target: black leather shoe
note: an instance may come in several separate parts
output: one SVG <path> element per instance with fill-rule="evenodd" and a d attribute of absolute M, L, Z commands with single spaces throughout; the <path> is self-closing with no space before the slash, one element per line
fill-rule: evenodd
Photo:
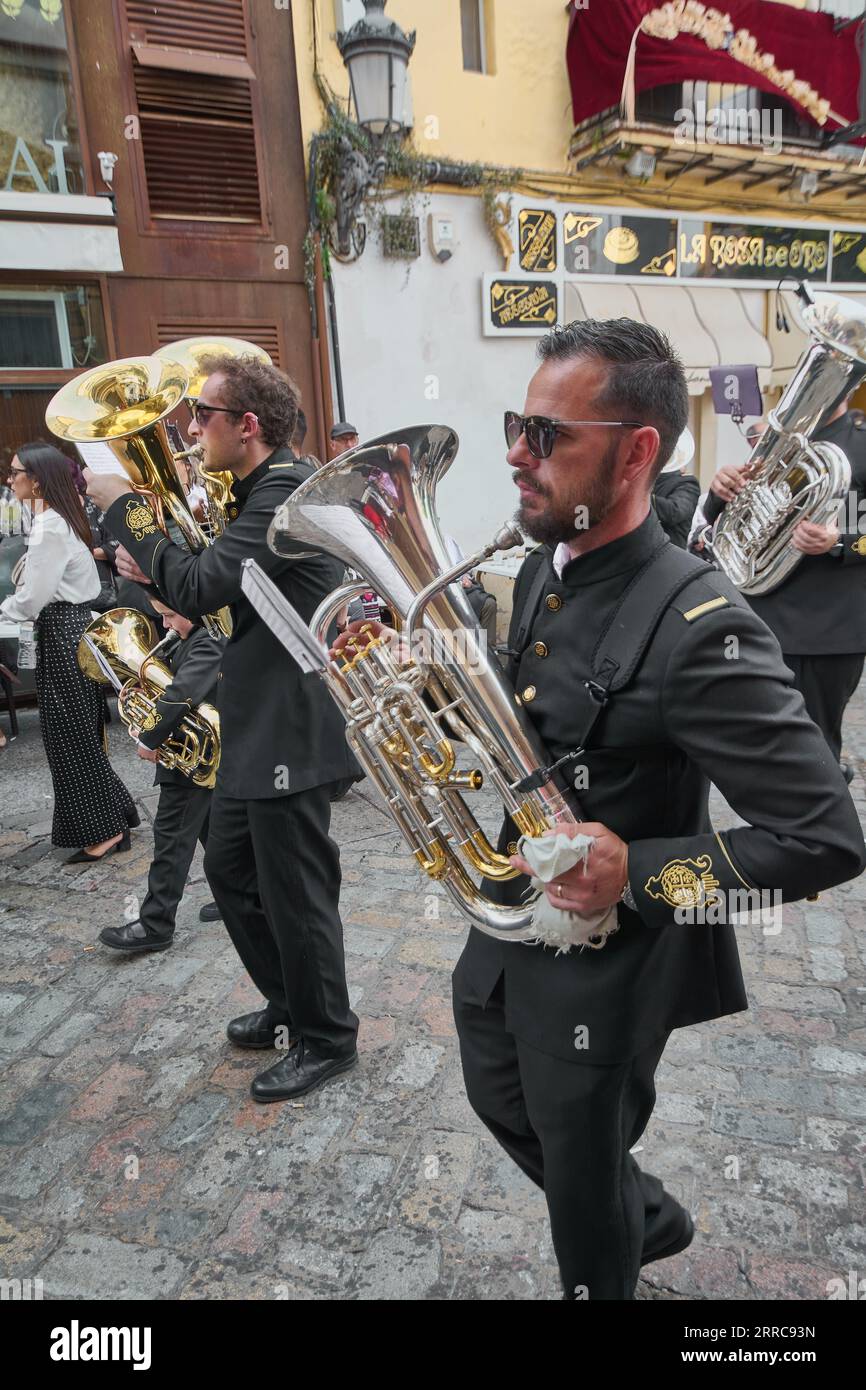
<path fill-rule="evenodd" d="M 99 935 L 99 940 L 108 947 L 130 954 L 169 949 L 174 935 L 162 936 L 152 931 L 138 920 L 116 928 L 105 928 Z"/>
<path fill-rule="evenodd" d="M 846 783 L 850 785 L 855 775 L 855 769 L 851 764 L 846 762 L 840 765 Z"/>
<path fill-rule="evenodd" d="M 254 1078 L 250 1088 L 253 1099 L 261 1103 L 267 1103 L 291 1100 L 305 1095 L 326 1081 L 354 1067 L 359 1062 L 356 1050 L 348 1056 L 326 1058 L 315 1055 L 301 1045 L 296 1047 L 274 1065 Z"/>
<path fill-rule="evenodd" d="M 64 865 L 72 865 L 82 863 L 96 864 L 114 854 L 128 851 L 130 847 L 130 839 L 129 828 L 124 831 L 120 840 L 98 855 L 89 854 L 83 848 L 70 856 L 64 861 Z"/>
<path fill-rule="evenodd" d="M 200 910 L 198 919 L 202 922 L 214 922 L 222 920 L 220 911 L 216 903 L 212 902 L 205 904 Z"/>
<path fill-rule="evenodd" d="M 231 1021 L 227 1027 L 227 1037 L 234 1045 L 250 1049 L 259 1049 L 274 1048 L 277 1043 L 277 1029 L 286 1030 L 287 1024 L 274 1022 L 269 1010 L 265 1009 L 241 1016 Z M 288 1048 L 293 1048 L 297 1042 L 297 1037 L 289 1031 Z M 284 1039 L 284 1033 L 280 1032 L 280 1040 Z"/>
<path fill-rule="evenodd" d="M 133 807 L 132 811 L 127 813 L 127 822 L 130 829 L 139 827 L 141 823 L 139 814 L 135 808 Z"/>
<path fill-rule="evenodd" d="M 684 1250 L 691 1244 L 694 1237 L 694 1225 L 691 1217 L 687 1211 L 683 1210 L 683 1222 L 679 1233 L 664 1246 L 657 1250 L 648 1251 L 643 1254 L 640 1263 L 642 1267 L 652 1262 L 670 1257 Z"/>

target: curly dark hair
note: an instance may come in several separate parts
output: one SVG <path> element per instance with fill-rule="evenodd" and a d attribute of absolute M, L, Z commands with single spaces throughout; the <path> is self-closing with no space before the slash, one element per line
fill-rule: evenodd
<path fill-rule="evenodd" d="M 287 375 L 275 367 L 249 355 L 235 356 L 214 355 L 203 360 L 201 365 L 208 375 L 219 372 L 223 379 L 220 387 L 219 398 L 226 407 L 239 416 L 249 411 L 258 417 L 261 440 L 275 448 L 289 445 L 296 428 L 299 406 L 299 394 L 297 386 Z"/>

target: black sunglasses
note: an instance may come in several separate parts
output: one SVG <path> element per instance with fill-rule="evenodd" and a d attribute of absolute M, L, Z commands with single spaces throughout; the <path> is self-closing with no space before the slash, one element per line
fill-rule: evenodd
<path fill-rule="evenodd" d="M 194 421 L 203 427 L 207 425 L 210 415 L 214 413 L 226 413 L 236 415 L 241 415 L 245 412 L 200 403 L 195 400 L 187 399 L 187 403 Z"/>
<path fill-rule="evenodd" d="M 642 428 L 641 421 L 562 420 L 536 415 L 524 416 L 508 410 L 504 415 L 505 439 L 510 450 L 524 434 L 526 439 L 531 455 L 539 459 L 549 458 L 562 425 L 579 425 L 632 428 Z"/>

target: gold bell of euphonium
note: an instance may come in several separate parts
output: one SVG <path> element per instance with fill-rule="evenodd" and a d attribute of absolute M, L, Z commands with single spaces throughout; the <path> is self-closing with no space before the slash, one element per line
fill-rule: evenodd
<path fill-rule="evenodd" d="M 46 409 L 46 425 L 56 437 L 78 443 L 107 443 L 136 492 L 149 497 L 155 504 L 158 524 L 164 531 L 166 508 L 192 551 L 198 554 L 209 542 L 194 516 L 177 472 L 164 421 L 188 395 L 189 376 L 181 366 L 151 355 L 117 360 L 92 369 L 74 379 L 57 392 Z M 211 635 L 231 635 L 232 627 L 231 614 L 226 607 L 216 614 L 205 615 L 203 623 Z"/>
<path fill-rule="evenodd" d="M 142 731 L 154 728 L 159 719 L 155 704 L 174 679 L 171 669 L 157 654 L 162 645 L 149 618 L 138 610 L 119 608 L 105 612 L 89 624 L 80 640 L 77 652 L 78 665 L 85 676 L 99 685 L 113 684 L 117 687 L 118 711 L 124 724 Z M 157 760 L 165 768 L 181 771 L 199 786 L 212 788 L 215 784 L 221 749 L 219 716 L 217 710 L 206 701 L 187 709 L 169 737 L 157 750 Z M 95 648 L 105 665 L 104 670 L 94 652 Z"/>
<path fill-rule="evenodd" d="M 264 349 L 249 341 L 229 336 L 206 335 L 199 337 L 190 337 L 170 343 L 156 350 L 154 356 L 166 362 L 173 362 L 185 369 L 189 378 L 187 397 L 196 400 L 209 373 L 204 365 L 208 358 L 223 356 L 240 357 L 253 357 L 271 366 L 273 361 Z M 212 537 L 222 534 L 226 525 L 226 510 L 231 500 L 234 475 L 229 471 L 209 471 L 205 468 L 203 453 L 198 445 L 176 457 L 188 458 L 194 465 L 196 474 L 207 495 L 206 520 Z"/>

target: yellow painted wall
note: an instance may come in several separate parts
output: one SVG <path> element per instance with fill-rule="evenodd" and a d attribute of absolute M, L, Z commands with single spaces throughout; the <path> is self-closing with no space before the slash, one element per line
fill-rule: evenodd
<path fill-rule="evenodd" d="M 566 153 L 572 130 L 570 91 L 565 60 L 568 21 L 565 0 L 488 0 L 487 11 L 492 20 L 493 73 L 487 76 L 463 70 L 459 0 L 389 0 L 385 12 L 408 32 L 415 28 L 418 37 L 410 66 L 415 121 L 414 142 L 420 152 L 435 158 L 476 161 L 561 174 L 566 171 Z M 333 37 L 336 29 L 334 0 L 295 0 L 292 7 L 305 144 L 321 125 L 323 111 L 313 78 L 313 10 L 316 14 L 320 70 L 335 93 L 345 100 L 349 92 L 348 76 Z M 427 139 L 428 116 L 437 118 L 439 139 Z"/>

